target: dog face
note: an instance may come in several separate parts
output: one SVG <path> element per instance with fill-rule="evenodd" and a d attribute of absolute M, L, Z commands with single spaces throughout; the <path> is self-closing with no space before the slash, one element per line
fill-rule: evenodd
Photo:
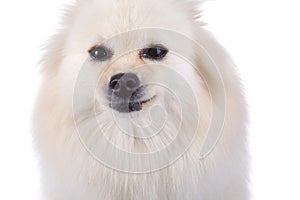
<path fill-rule="evenodd" d="M 197 34 L 193 28 L 196 22 L 192 20 L 193 14 L 183 7 L 186 3 L 171 0 L 161 1 L 116 1 L 79 1 L 67 19 L 68 26 L 64 28 L 61 35 L 56 37 L 47 59 L 52 71 L 55 75 L 50 85 L 57 95 L 47 94 L 49 100 L 52 95 L 53 102 L 65 110 L 69 109 L 69 122 L 75 121 L 75 127 L 86 147 L 95 154 L 105 150 L 104 145 L 98 144 L 103 134 L 110 143 L 127 152 L 151 152 L 163 149 L 172 142 L 176 145 L 174 141 L 180 130 L 192 134 L 199 134 L 199 128 L 203 133 L 202 138 L 208 128 L 212 109 L 210 95 L 198 67 L 193 39 Z M 189 141 L 177 141 L 178 145 L 185 149 Z"/>

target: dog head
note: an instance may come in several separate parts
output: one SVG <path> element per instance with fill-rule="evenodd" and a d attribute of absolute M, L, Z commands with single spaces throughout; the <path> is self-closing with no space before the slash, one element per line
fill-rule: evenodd
<path fill-rule="evenodd" d="M 115 146 L 128 152 L 152 152 L 162 150 L 171 143 L 179 149 L 186 149 L 194 135 L 205 131 L 209 126 L 212 109 L 209 91 L 199 68 L 200 64 L 197 60 L 197 52 L 194 40 L 200 35 L 195 30 L 201 23 L 195 20 L 197 13 L 194 9 L 194 1 L 157 0 L 151 1 L 132 0 L 128 1 L 108 0 L 92 0 L 88 1 L 79 1 L 66 18 L 66 26 L 51 42 L 50 49 L 45 57 L 46 75 L 52 89 L 56 87 L 55 95 L 49 94 L 59 105 L 62 110 L 70 110 L 69 119 L 75 121 L 76 127 L 84 144 L 95 154 L 102 151 L 105 146 L 101 142 L 100 136 L 105 136 L 107 140 Z M 188 136 L 174 142 L 178 135 Z"/>

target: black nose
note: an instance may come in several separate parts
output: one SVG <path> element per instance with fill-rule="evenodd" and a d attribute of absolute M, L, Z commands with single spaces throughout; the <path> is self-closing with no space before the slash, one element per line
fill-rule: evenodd
<path fill-rule="evenodd" d="M 128 98 L 137 90 L 140 85 L 140 81 L 137 75 L 133 73 L 120 73 L 111 77 L 111 79 L 109 83 L 109 89 L 112 90 L 113 94 L 123 98 Z"/>

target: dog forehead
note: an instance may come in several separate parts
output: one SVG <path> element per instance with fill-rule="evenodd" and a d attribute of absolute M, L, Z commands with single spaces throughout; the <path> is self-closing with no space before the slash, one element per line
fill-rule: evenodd
<path fill-rule="evenodd" d="M 64 51 L 66 55 L 86 52 L 92 47 L 106 41 L 114 43 L 108 46 L 115 50 L 125 51 L 143 48 L 152 43 L 160 43 L 170 47 L 179 45 L 177 37 L 172 39 L 165 30 L 178 33 L 193 38 L 193 28 L 194 24 L 187 10 L 179 7 L 179 3 L 175 4 L 173 0 L 162 0 L 164 1 L 154 0 L 149 1 L 143 0 L 88 0 L 84 1 L 79 1 L 71 10 L 65 24 L 67 31 L 67 35 L 64 47 Z M 153 33 L 148 32 L 149 28 L 154 28 L 161 31 Z M 139 30 L 138 35 L 132 30 Z M 121 35 L 122 36 L 118 41 L 117 38 Z M 131 34 L 123 34 L 129 32 Z M 140 30 L 142 30 L 142 35 Z"/>
<path fill-rule="evenodd" d="M 190 30 L 191 20 L 188 16 L 188 12 L 182 12 L 186 9 L 179 8 L 177 4 L 172 4 L 173 0 L 166 0 L 162 1 L 154 0 L 149 1 L 141 0 L 90 0 L 80 4 L 80 12 L 76 14 L 73 25 L 81 30 L 100 35 L 106 38 L 116 34 L 138 29 L 147 28 L 158 28 L 183 32 L 184 34 Z"/>

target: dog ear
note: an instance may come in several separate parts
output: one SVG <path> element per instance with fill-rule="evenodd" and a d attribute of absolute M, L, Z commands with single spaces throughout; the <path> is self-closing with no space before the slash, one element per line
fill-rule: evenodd
<path fill-rule="evenodd" d="M 76 9 L 77 5 L 73 2 L 74 3 L 66 4 L 64 5 L 60 15 L 62 16 L 59 25 L 58 29 L 56 34 L 55 34 L 47 41 L 45 45 L 43 45 L 42 52 L 43 50 L 43 55 L 39 63 L 41 67 L 41 73 L 44 75 L 50 76 L 54 76 L 55 75 L 60 64 L 63 59 L 64 43 L 65 42 L 67 37 L 65 29 L 72 21 L 77 10 Z"/>
<path fill-rule="evenodd" d="M 209 31 L 200 26 L 194 26 L 194 32 L 196 33 L 194 37 L 195 45 L 196 62 L 197 68 L 199 72 L 204 79 L 207 84 L 212 90 L 216 91 L 216 95 L 222 94 L 224 90 L 230 90 L 225 92 L 231 92 L 229 91 L 239 85 L 239 79 L 236 75 L 236 69 L 235 65 L 232 60 L 225 48 L 219 43 Z"/>
<path fill-rule="evenodd" d="M 195 35 L 193 39 L 196 44 L 194 52 L 195 52 L 195 62 L 198 72 L 204 81 L 205 81 L 210 94 L 215 101 L 214 102 L 217 108 L 222 108 L 224 105 L 231 108 L 227 114 L 232 117 L 236 117 L 235 121 L 243 124 L 247 121 L 247 117 L 246 104 L 244 96 L 242 83 L 240 79 L 238 71 L 234 62 L 232 58 L 227 51 L 214 37 L 209 31 L 200 26 L 194 26 L 194 31 Z M 243 108 L 244 110 L 240 109 Z"/>
<path fill-rule="evenodd" d="M 210 0 L 184 0 L 182 1 L 174 0 L 174 4 L 180 4 L 179 7 L 183 9 L 187 12 L 190 17 L 191 18 L 195 21 L 200 22 L 204 25 L 206 23 L 201 22 L 202 12 L 202 7 L 205 2 L 206 2 Z"/>
<path fill-rule="evenodd" d="M 236 130 L 232 130 L 230 134 L 238 136 L 239 133 L 244 130 L 248 117 L 245 98 L 244 99 L 243 87 L 239 78 L 236 67 L 231 57 L 226 50 L 214 37 L 211 33 L 200 26 L 194 26 L 194 41 L 196 46 L 194 47 L 195 57 L 195 64 L 199 74 L 206 84 L 207 90 L 211 98 L 213 107 L 212 115 L 213 117 L 210 126 L 212 128 L 208 134 L 210 139 L 204 142 L 201 151 L 201 157 L 205 157 L 211 151 L 215 144 L 215 141 L 218 141 L 220 135 L 219 132 L 223 134 L 223 130 L 227 129 L 229 125 L 235 124 Z"/>
<path fill-rule="evenodd" d="M 64 56 L 64 51 L 63 47 L 65 46 L 64 44 L 67 38 L 67 33 L 66 29 L 68 28 L 70 24 L 72 24 L 75 18 L 76 13 L 79 13 L 78 9 L 83 5 L 81 4 L 91 1 L 95 1 L 93 0 L 75 0 L 75 1 L 68 3 L 64 5 L 60 12 L 61 18 L 58 29 L 56 34 L 55 34 L 47 41 L 45 45 L 43 45 L 42 52 L 43 50 L 43 55 L 39 63 L 41 67 L 41 73 L 44 75 L 51 76 L 49 77 L 55 76 L 59 67 Z"/>

